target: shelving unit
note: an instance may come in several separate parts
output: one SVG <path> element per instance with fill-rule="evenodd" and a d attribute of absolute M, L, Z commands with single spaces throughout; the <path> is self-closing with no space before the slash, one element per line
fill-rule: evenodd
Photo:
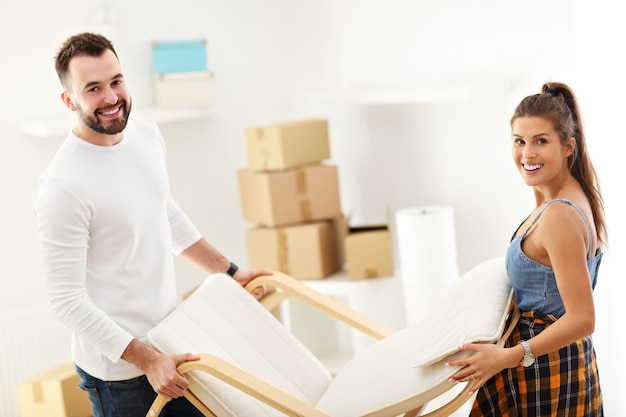
<path fill-rule="evenodd" d="M 41 138 L 60 137 L 66 135 L 72 125 L 71 112 L 64 114 L 47 116 L 36 119 L 27 120 L 22 123 L 19 128 L 21 134 L 25 136 Z M 168 123 L 201 119 L 211 116 L 211 108 L 173 107 L 169 108 L 147 107 L 141 108 L 132 109 L 132 115 L 141 115 L 152 119 L 159 123 Z"/>
<path fill-rule="evenodd" d="M 374 343 L 374 339 L 343 323 L 331 318 L 296 300 L 287 300 L 281 304 L 281 317 L 284 323 L 301 342 L 322 361 L 331 373 L 335 373 L 351 358 L 358 352 Z M 345 304 L 355 310 L 395 330 L 404 328 L 404 312 L 402 304 L 401 285 L 399 278 L 391 277 L 353 281 L 348 279 L 346 271 L 341 270 L 327 278 L 316 280 L 302 280 L 302 282 L 312 288 Z M 391 300 L 398 300 L 398 302 L 388 302 Z"/>
<path fill-rule="evenodd" d="M 340 103 L 350 105 L 412 104 L 461 101 L 509 90 L 519 81 L 507 79 L 499 80 L 484 80 L 445 82 L 430 82 L 422 84 L 415 84 L 396 86 L 363 86 L 338 89 L 331 92 L 324 92 L 310 95 L 309 100 L 314 103 Z"/>
<path fill-rule="evenodd" d="M 184 121 L 202 119 L 210 116 L 212 112 L 210 108 L 176 107 L 163 108 L 155 107 L 149 108 L 140 108 L 133 110 L 133 114 L 141 115 L 152 119 L 159 123 L 167 123 Z"/>

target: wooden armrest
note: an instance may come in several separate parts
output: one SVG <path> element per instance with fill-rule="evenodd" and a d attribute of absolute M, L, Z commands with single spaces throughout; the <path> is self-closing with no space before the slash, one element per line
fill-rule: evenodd
<path fill-rule="evenodd" d="M 244 287 L 249 291 L 259 286 L 265 286 L 271 298 L 266 304 L 262 298 L 261 302 L 268 308 L 274 308 L 279 302 L 288 297 L 295 297 L 326 314 L 347 324 L 378 340 L 384 339 L 394 333 L 394 331 L 383 325 L 359 313 L 334 299 L 316 291 L 299 281 L 281 272 L 275 272 L 271 275 L 264 275 L 254 278 Z"/>
<path fill-rule="evenodd" d="M 231 364 L 216 356 L 207 354 L 200 354 L 200 360 L 186 362 L 178 366 L 177 370 L 182 375 L 192 371 L 202 371 L 210 374 L 236 388 L 282 412 L 288 416 L 297 417 L 330 417 L 314 407 Z M 158 396 L 148 413 L 147 417 L 158 416 L 166 402 L 162 397 Z M 202 403 L 201 411 L 208 411 Z M 199 402 L 196 396 L 191 392 L 192 397 Z M 196 401 L 191 401 L 197 406 Z"/>
<path fill-rule="evenodd" d="M 205 417 L 216 417 L 216 415 L 210 410 L 190 391 L 186 390 L 184 397 L 188 399 Z M 160 395 L 157 395 L 156 399 L 155 399 L 145 417 L 158 417 L 162 410 L 168 402 L 165 398 Z"/>

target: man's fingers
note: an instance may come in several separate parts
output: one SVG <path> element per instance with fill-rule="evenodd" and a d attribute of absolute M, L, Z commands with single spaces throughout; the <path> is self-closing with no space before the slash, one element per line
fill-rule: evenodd
<path fill-rule="evenodd" d="M 258 300 L 263 297 L 263 296 L 266 292 L 266 290 L 264 286 L 258 286 L 260 287 L 256 287 L 250 292 L 252 296 L 256 298 Z"/>
<path fill-rule="evenodd" d="M 186 362 L 199 360 L 200 358 L 197 354 L 187 353 L 183 353 L 185 354 L 181 354 L 173 355 L 174 361 L 176 363 L 176 367 Z"/>

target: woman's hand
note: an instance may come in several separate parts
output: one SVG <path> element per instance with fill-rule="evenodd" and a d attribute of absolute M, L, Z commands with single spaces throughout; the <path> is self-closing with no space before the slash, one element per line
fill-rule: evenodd
<path fill-rule="evenodd" d="M 445 365 L 463 367 L 450 378 L 456 382 L 475 382 L 468 394 L 471 395 L 482 386 L 494 375 L 506 368 L 514 367 L 518 365 L 523 355 L 523 350 L 520 345 L 512 348 L 502 348 L 492 344 L 469 343 L 458 346 L 461 351 L 472 351 L 476 353 L 468 358 L 447 361 Z"/>

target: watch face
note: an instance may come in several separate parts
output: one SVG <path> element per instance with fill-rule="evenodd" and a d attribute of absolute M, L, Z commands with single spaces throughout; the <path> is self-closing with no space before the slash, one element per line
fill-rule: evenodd
<path fill-rule="evenodd" d="M 535 359 L 535 358 L 527 356 L 524 356 L 523 360 L 521 361 L 521 365 L 525 367 L 529 367 L 530 366 L 534 363 Z"/>
<path fill-rule="evenodd" d="M 527 367 L 531 366 L 534 362 L 535 361 L 535 357 L 533 355 L 529 345 L 526 341 L 520 341 L 519 344 L 523 345 L 524 351 L 524 355 L 522 360 L 520 363 L 523 367 Z"/>

